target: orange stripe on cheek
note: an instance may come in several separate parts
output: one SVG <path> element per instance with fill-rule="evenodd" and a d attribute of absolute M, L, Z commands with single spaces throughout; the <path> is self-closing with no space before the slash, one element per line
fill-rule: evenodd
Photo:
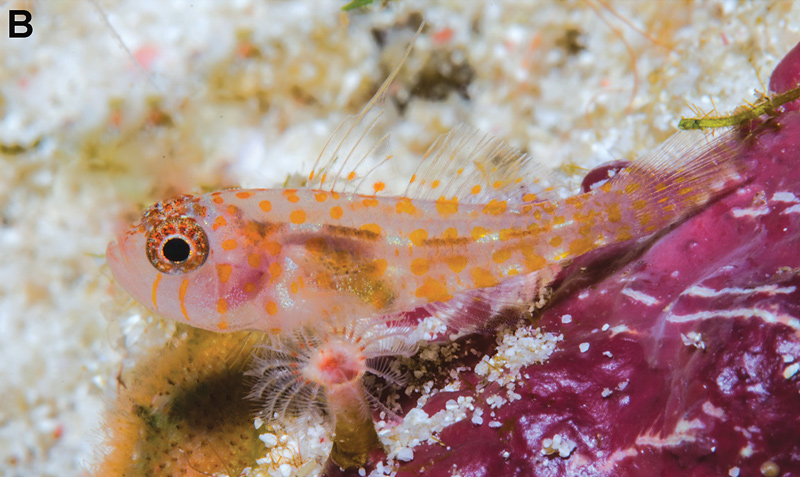
<path fill-rule="evenodd" d="M 155 310 L 158 311 L 157 300 L 157 291 L 162 275 L 160 274 L 159 273 L 153 283 L 152 292 L 152 297 L 151 297 Z"/>
<path fill-rule="evenodd" d="M 185 307 L 185 298 L 187 291 L 189 280 L 188 279 L 184 279 L 181 284 L 179 291 L 179 299 L 181 311 L 187 321 L 190 321 L 187 311 Z"/>

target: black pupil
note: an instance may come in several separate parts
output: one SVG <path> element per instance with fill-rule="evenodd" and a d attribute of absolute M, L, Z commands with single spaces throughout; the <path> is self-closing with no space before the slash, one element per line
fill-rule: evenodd
<path fill-rule="evenodd" d="M 182 262 L 189 258 L 190 252 L 191 251 L 190 246 L 185 239 L 176 237 L 174 237 L 167 240 L 162 247 L 162 252 L 164 257 L 171 262 L 175 263 Z"/>

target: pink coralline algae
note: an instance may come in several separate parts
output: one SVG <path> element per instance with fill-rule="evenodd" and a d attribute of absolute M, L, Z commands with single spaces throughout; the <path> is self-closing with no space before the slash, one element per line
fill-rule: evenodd
<path fill-rule="evenodd" d="M 438 393 L 424 407 L 430 416 L 461 396 L 474 398 L 474 406 L 484 410 L 482 423 L 468 418 L 446 427 L 437 437 L 440 442 L 418 445 L 410 462 L 401 462 L 397 475 L 586 476 L 710 476 L 800 476 L 800 210 L 800 115 L 796 102 L 783 105 L 776 115 L 741 126 L 742 153 L 749 166 L 749 182 L 683 223 L 645 242 L 592 252 L 564 270 L 554 290 L 553 300 L 537 319 L 536 326 L 564 337 L 546 363 L 523 368 L 514 388 L 515 399 L 493 410 L 485 399 L 509 393 L 496 382 L 477 391 L 482 378 L 471 372 L 460 373 L 460 391 Z M 778 94 L 796 87 L 800 79 L 800 44 L 775 68 L 770 85 Z M 483 343 L 491 355 L 493 340 L 473 337 L 471 343 Z M 588 182 L 600 181 L 603 170 Z"/>

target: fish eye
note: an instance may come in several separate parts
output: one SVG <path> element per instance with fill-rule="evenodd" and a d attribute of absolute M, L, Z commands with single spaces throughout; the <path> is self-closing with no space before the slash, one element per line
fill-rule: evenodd
<path fill-rule="evenodd" d="M 178 263 L 185 261 L 191 256 L 191 246 L 184 237 L 180 236 L 167 238 L 162 247 L 162 255 L 171 262 Z"/>
<path fill-rule="evenodd" d="M 146 239 L 146 253 L 151 264 L 161 272 L 169 274 L 187 273 L 200 267 L 206 260 L 209 252 L 208 239 L 202 228 L 192 219 L 188 217 L 180 217 L 165 220 L 155 225 L 148 233 Z"/>

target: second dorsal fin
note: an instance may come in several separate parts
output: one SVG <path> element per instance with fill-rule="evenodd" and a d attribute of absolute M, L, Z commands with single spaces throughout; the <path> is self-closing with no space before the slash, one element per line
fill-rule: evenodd
<path fill-rule="evenodd" d="M 449 199 L 455 197 L 461 202 L 472 203 L 484 203 L 494 199 L 510 200 L 516 202 L 530 202 L 552 197 L 554 189 L 544 168 L 525 153 L 490 135 L 470 126 L 460 124 L 447 133 L 439 137 L 428 150 L 416 172 L 411 178 L 404 194 L 409 197 L 433 200 L 443 197 Z"/>

